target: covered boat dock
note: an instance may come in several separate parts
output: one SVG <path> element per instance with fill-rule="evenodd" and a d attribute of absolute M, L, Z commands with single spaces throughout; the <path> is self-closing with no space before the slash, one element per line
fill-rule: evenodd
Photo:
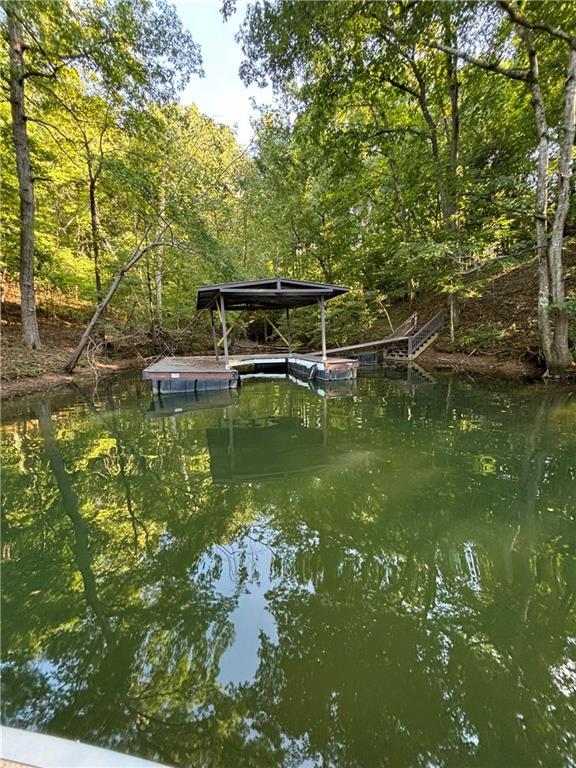
<path fill-rule="evenodd" d="M 308 380 L 334 381 L 356 378 L 358 361 L 350 358 L 327 356 L 325 301 L 348 292 L 347 287 L 278 277 L 260 280 L 208 285 L 198 288 L 196 309 L 210 311 L 214 356 L 165 357 L 143 370 L 143 378 L 151 380 L 158 393 L 189 392 L 237 387 L 241 371 L 282 370 L 291 375 Z M 288 348 L 286 353 L 231 356 L 229 350 L 226 310 L 283 310 L 286 314 Z M 299 354 L 292 351 L 290 324 L 290 310 L 307 306 L 319 306 L 321 333 L 321 351 L 317 354 Z M 223 355 L 219 352 L 214 317 L 216 312 L 219 318 L 222 331 Z"/>

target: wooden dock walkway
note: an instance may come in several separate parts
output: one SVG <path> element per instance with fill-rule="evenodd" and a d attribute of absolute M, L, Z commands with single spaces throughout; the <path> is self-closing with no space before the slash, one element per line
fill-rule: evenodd
<path fill-rule="evenodd" d="M 358 354 L 371 349 L 375 351 L 383 361 L 387 360 L 408 361 L 414 360 L 429 346 L 436 340 L 443 326 L 444 316 L 441 310 L 426 323 L 418 326 L 416 313 L 413 314 L 395 330 L 387 336 L 378 340 L 324 350 L 326 355 L 339 355 L 347 353 Z M 312 353 L 317 356 L 323 353 L 319 351 Z"/>
<path fill-rule="evenodd" d="M 237 387 L 241 372 L 281 371 L 304 380 L 333 381 L 351 380 L 357 378 L 358 360 L 339 357 L 332 357 L 323 361 L 314 355 L 288 353 L 237 355 L 229 356 L 227 366 L 224 359 L 213 356 L 173 357 L 165 357 L 147 367 L 142 374 L 143 379 L 152 381 L 155 391 L 162 394 L 196 392 Z"/>

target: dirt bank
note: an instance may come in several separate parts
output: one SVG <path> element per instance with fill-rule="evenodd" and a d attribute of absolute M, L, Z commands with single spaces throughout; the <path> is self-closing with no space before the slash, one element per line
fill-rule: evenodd
<path fill-rule="evenodd" d="M 2 307 L 2 363 L 0 396 L 5 398 L 53 389 L 71 383 L 90 383 L 101 377 L 132 369 L 146 367 L 148 358 L 129 348 L 110 353 L 103 357 L 96 357 L 88 362 L 83 359 L 72 376 L 61 372 L 72 353 L 85 327 L 87 312 L 63 307 L 61 311 L 41 309 L 38 313 L 39 328 L 43 346 L 42 350 L 29 350 L 21 342 L 20 306 L 11 301 L 4 301 Z"/>
<path fill-rule="evenodd" d="M 472 372 L 502 378 L 522 378 L 534 380 L 542 380 L 543 370 L 534 364 L 517 359 L 504 358 L 497 354 L 467 354 L 459 352 L 448 352 L 432 348 L 427 350 L 416 361 L 419 365 L 428 370 L 447 370 L 457 372 Z"/>
<path fill-rule="evenodd" d="M 151 358 L 145 358 L 139 357 L 129 358 L 107 363 L 98 362 L 94 368 L 80 368 L 73 374 L 67 374 L 59 372 L 44 373 L 34 376 L 29 376 L 15 379 L 10 381 L 2 380 L 0 394 L 2 399 L 43 391 L 47 391 L 73 383 L 80 384 L 95 382 L 103 377 L 146 367 Z"/>

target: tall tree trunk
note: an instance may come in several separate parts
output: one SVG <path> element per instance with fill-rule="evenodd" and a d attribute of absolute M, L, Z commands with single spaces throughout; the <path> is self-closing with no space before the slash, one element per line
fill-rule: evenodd
<path fill-rule="evenodd" d="M 459 227 L 455 216 L 457 211 L 456 196 L 456 169 L 458 158 L 459 137 L 458 84 L 457 73 L 453 58 L 450 58 L 450 64 L 448 71 L 450 82 L 451 113 L 450 150 L 450 167 L 453 174 L 453 179 L 446 171 L 441 155 L 438 129 L 428 105 L 428 99 L 424 77 L 414 59 L 408 59 L 412 70 L 418 84 L 418 89 L 415 94 L 423 117 L 427 125 L 430 139 L 440 205 L 441 222 L 443 229 L 451 232 Z M 449 300 L 451 341 L 454 342 L 454 330 L 460 325 L 460 315 L 457 296 L 454 290 L 449 291 Z"/>
<path fill-rule="evenodd" d="M 453 344 L 455 341 L 455 330 L 460 326 L 460 306 L 456 295 L 453 291 L 449 293 L 449 302 L 450 318 L 449 322 L 450 326 L 450 339 Z"/>
<path fill-rule="evenodd" d="M 20 205 L 20 272 L 19 277 L 23 342 L 32 349 L 41 349 L 41 344 L 37 322 L 34 277 L 35 223 L 35 202 L 28 136 L 24 86 L 25 79 L 24 44 L 22 26 L 14 11 L 16 6 L 25 11 L 25 6 L 6 0 L 3 5 L 6 14 L 9 49 L 10 73 L 10 94 L 13 140 L 17 164 Z"/>
<path fill-rule="evenodd" d="M 432 149 L 433 163 L 435 171 L 438 192 L 440 203 L 440 208 L 443 225 L 446 226 L 449 220 L 450 212 L 448 193 L 440 150 L 437 125 L 430 111 L 428 104 L 428 99 L 424 77 L 417 64 L 414 58 L 409 58 L 409 63 L 418 84 L 418 89 L 415 93 L 422 115 L 427 125 Z"/>
<path fill-rule="evenodd" d="M 445 226 L 453 233 L 455 242 L 455 257 L 460 256 L 458 209 L 458 177 L 457 172 L 459 160 L 460 135 L 459 90 L 460 85 L 458 79 L 457 56 L 447 53 L 445 58 L 447 79 L 449 84 L 450 104 L 449 152 L 450 152 L 449 172 L 446 184 L 447 188 L 446 219 Z M 453 344 L 455 340 L 455 331 L 460 325 L 460 308 L 457 294 L 453 289 L 449 295 L 450 321 L 450 336 Z M 447 14 L 444 21 L 445 33 L 445 40 L 450 47 L 457 47 L 457 33 L 452 23 L 450 6 L 446 4 Z"/>
<path fill-rule="evenodd" d="M 570 191 L 572 171 L 572 157 L 576 128 L 576 49 L 572 48 L 569 53 L 569 62 L 567 72 L 564 113 L 560 131 L 557 194 L 557 202 L 548 251 L 548 259 L 550 278 L 551 297 L 553 306 L 554 334 L 549 370 L 552 375 L 563 375 L 574 363 L 569 347 L 569 319 L 565 305 L 565 290 L 562 249 L 565 225 L 570 205 Z"/>
<path fill-rule="evenodd" d="M 552 330 L 549 311 L 550 293 L 548 262 L 548 174 L 549 152 L 549 132 L 544 105 L 544 101 L 539 82 L 539 65 L 536 51 L 533 45 L 532 34 L 527 31 L 520 31 L 527 48 L 530 65 L 530 83 L 531 101 L 534 112 L 538 136 L 538 148 L 535 221 L 538 262 L 539 289 L 538 294 L 538 318 L 542 351 L 547 364 L 551 361 L 552 351 Z"/>
<path fill-rule="evenodd" d="M 93 258 L 95 285 L 96 289 L 97 303 L 101 302 L 103 296 L 100 263 L 100 234 L 99 217 L 96 193 L 96 178 L 93 174 L 90 159 L 88 159 L 89 175 L 89 199 L 90 207 L 91 235 Z"/>
<path fill-rule="evenodd" d="M 160 331 L 163 325 L 163 271 L 164 247 L 159 247 L 156 252 L 154 277 L 155 299 L 155 324 Z M 160 228 L 164 227 L 165 216 L 166 212 L 166 205 L 164 181 L 161 179 L 159 193 L 159 208 Z"/>
<path fill-rule="evenodd" d="M 526 45 L 530 67 L 529 85 L 539 139 L 535 214 L 539 281 L 538 314 L 542 349 L 549 374 L 556 376 L 564 376 L 573 363 L 568 341 L 568 317 L 566 309 L 562 306 L 565 301 L 565 290 L 562 260 L 562 249 L 564 229 L 569 207 L 570 184 L 572 172 L 572 151 L 575 135 L 576 72 L 576 50 L 570 49 L 566 83 L 564 115 L 562 120 L 559 157 L 558 196 L 550 240 L 548 236 L 548 171 L 550 144 L 549 127 L 547 122 L 543 95 L 539 84 L 539 64 L 531 30 L 523 30 L 519 32 Z"/>
<path fill-rule="evenodd" d="M 155 354 L 157 351 L 157 331 L 156 312 L 157 308 L 154 304 L 152 285 L 152 281 L 149 256 L 146 260 L 146 280 L 148 303 L 148 308 L 150 320 L 151 339 L 152 345 L 152 350 Z"/>
<path fill-rule="evenodd" d="M 243 233 L 242 244 L 242 262 L 245 267 L 248 260 L 248 212 L 246 204 L 244 203 L 242 213 L 242 229 Z"/>

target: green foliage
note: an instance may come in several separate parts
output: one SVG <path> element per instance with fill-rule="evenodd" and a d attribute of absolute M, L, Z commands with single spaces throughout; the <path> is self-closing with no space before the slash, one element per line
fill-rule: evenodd
<path fill-rule="evenodd" d="M 466 296 L 482 291 L 486 266 L 533 255 L 534 159 L 538 139 L 528 90 L 523 82 L 488 73 L 425 44 L 431 38 L 471 50 L 473 54 L 514 67 L 526 67 L 524 44 L 505 13 L 489 3 L 368 3 L 281 0 L 250 5 L 241 34 L 246 58 L 241 72 L 246 82 L 271 82 L 279 93 L 284 110 L 264 117 L 259 126 L 258 173 L 277 214 L 274 239 L 281 264 L 296 265 L 301 273 L 360 285 L 396 297 L 424 289 Z M 566 45 L 547 34 L 537 34 L 542 83 L 552 126 L 562 111 L 562 80 L 552 74 L 566 67 Z M 553 24 L 554 6 L 549 3 L 527 3 L 526 12 L 540 24 Z M 576 24 L 575 5 L 557 2 L 559 17 L 569 30 Z"/>
<path fill-rule="evenodd" d="M 326 314 L 327 334 L 329 341 L 329 346 L 340 346 L 361 341 L 370 336 L 373 329 L 383 313 L 383 297 L 375 292 L 366 292 L 357 286 L 352 288 L 350 292 L 326 304 Z M 292 313 L 291 323 L 293 339 L 305 348 L 321 349 L 321 336 L 318 312 L 306 308 Z"/>
<path fill-rule="evenodd" d="M 572 294 L 567 296 L 565 301 L 561 304 L 551 305 L 551 308 L 558 308 L 565 309 L 571 315 L 576 315 L 576 294 Z"/>
<path fill-rule="evenodd" d="M 288 0 L 250 4 L 241 35 L 246 58 L 241 71 L 246 82 L 272 82 L 278 93 L 276 105 L 257 120 L 255 146 L 250 153 L 243 151 L 228 128 L 175 101 L 180 88 L 202 67 L 199 49 L 165 0 L 115 0 L 51 3 L 31 0 L 19 6 L 29 46 L 26 51 L 28 128 L 37 201 L 36 260 L 38 280 L 62 290 L 75 289 L 82 300 L 97 301 L 97 281 L 105 286 L 138 245 L 158 238 L 166 225 L 178 248 L 166 247 L 153 253 L 126 278 L 115 299 L 138 328 L 161 324 L 167 331 L 189 324 L 194 312 L 194 288 L 201 283 L 279 274 L 356 286 L 354 295 L 328 311 L 338 343 L 352 335 L 348 321 L 361 323 L 366 333 L 380 311 L 361 291 L 375 291 L 393 301 L 423 289 L 463 297 L 482 293 L 487 274 L 511 261 L 533 257 L 534 151 L 537 140 L 529 94 L 523 83 L 481 71 L 425 44 L 429 36 L 470 47 L 483 56 L 517 67 L 525 65 L 522 43 L 506 15 L 488 3 L 367 3 Z M 18 195 L 8 102 L 0 103 L 2 266 L 10 279 L 18 274 Z M 539 33 L 537 43 L 551 127 L 562 110 L 562 82 L 557 76 L 566 55 L 561 41 Z M 529 3 L 527 9 L 542 23 L 574 24 L 576 13 L 571 3 Z M 315 322 L 296 319 L 300 339 L 317 342 Z M 222 10 L 228 15 L 235 2 L 229 0 Z"/>
<path fill-rule="evenodd" d="M 471 352 L 479 349 L 487 351 L 500 348 L 503 342 L 509 337 L 512 332 L 516 330 L 514 326 L 503 327 L 490 323 L 483 323 L 464 333 L 458 334 L 456 341 L 458 347 L 463 350 Z"/>
<path fill-rule="evenodd" d="M 171 328 L 194 315 L 194 289 L 198 283 L 236 277 L 258 265 L 258 259 L 248 265 L 242 184 L 250 164 L 229 129 L 200 114 L 195 107 L 179 107 L 173 100 L 194 72 L 201 72 L 199 50 L 181 24 L 173 7 L 163 1 L 126 3 L 115 0 L 77 4 L 31 2 L 18 7 L 27 41 L 27 120 L 36 196 L 36 281 L 63 290 L 74 289 L 82 300 L 96 301 L 98 284 L 106 286 L 139 244 L 154 241 L 168 225 L 169 239 L 178 242 L 178 249 L 166 247 L 140 265 L 126 278 L 114 302 L 121 307 L 129 307 L 128 317 L 134 326 L 150 325 L 153 318 Z M 8 279 L 16 280 L 19 267 L 19 228 L 18 193 L 9 104 L 0 103 L 2 197 L 1 218 L 3 237 L 2 267 Z"/>

